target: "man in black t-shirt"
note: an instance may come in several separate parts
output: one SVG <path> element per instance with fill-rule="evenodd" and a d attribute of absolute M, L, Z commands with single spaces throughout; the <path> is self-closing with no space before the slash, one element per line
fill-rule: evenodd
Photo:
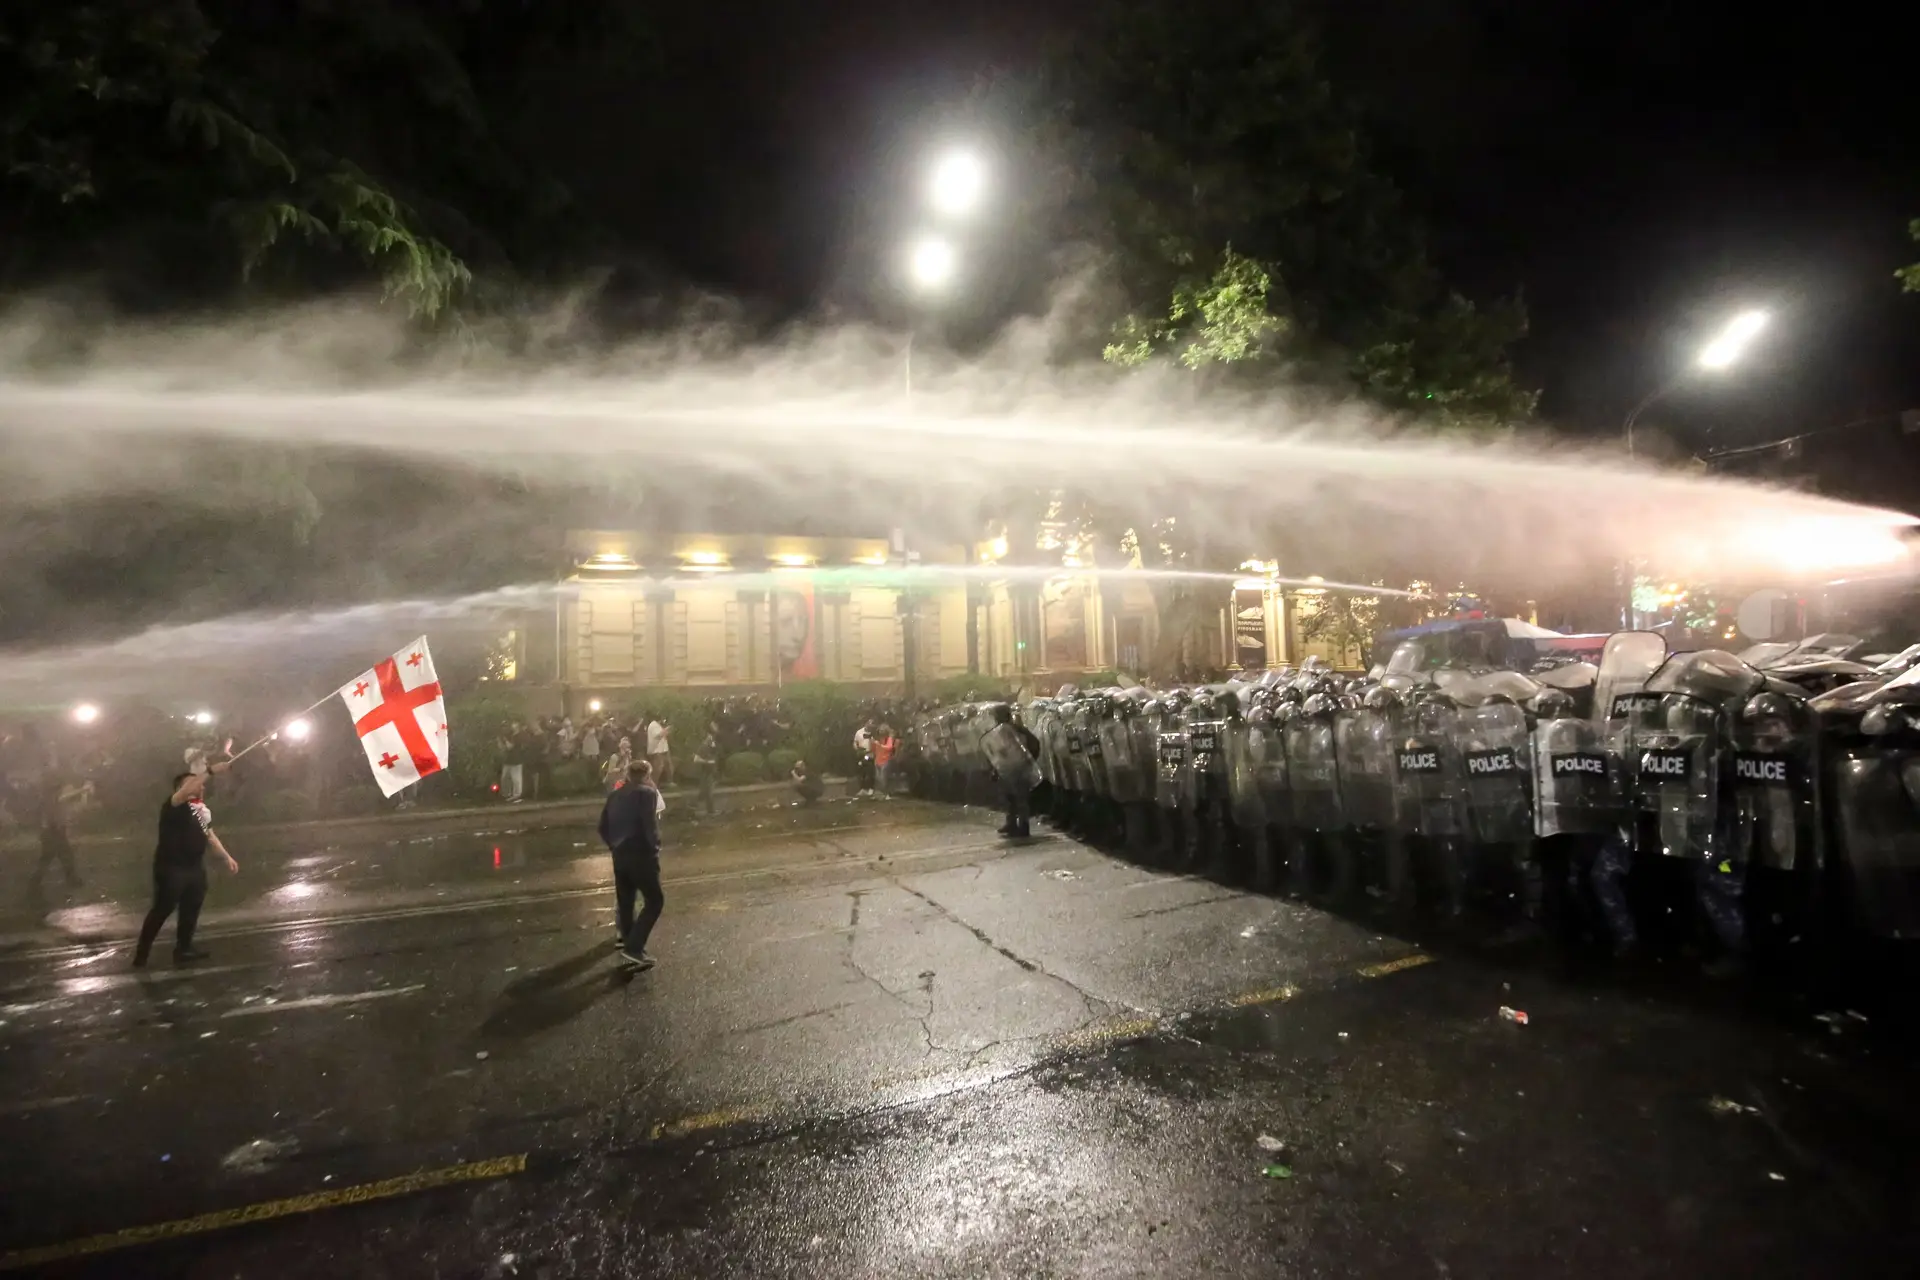
<path fill-rule="evenodd" d="M 193 948 L 193 934 L 208 885 L 203 855 L 210 847 L 225 863 L 229 873 L 238 873 L 238 866 L 212 829 L 212 815 L 203 801 L 207 774 L 187 773 L 175 777 L 174 790 L 160 811 L 154 866 L 154 902 L 143 923 L 133 962 L 135 968 L 146 966 L 154 942 L 168 917 L 178 910 L 174 956 L 177 964 L 207 958 L 207 953 Z M 211 762 L 207 773 L 225 772 L 231 761 Z"/>

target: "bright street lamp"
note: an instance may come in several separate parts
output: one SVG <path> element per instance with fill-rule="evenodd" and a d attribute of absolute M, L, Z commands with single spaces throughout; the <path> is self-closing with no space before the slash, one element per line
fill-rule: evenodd
<path fill-rule="evenodd" d="M 288 723 L 283 730 L 286 737 L 297 742 L 306 740 L 310 736 L 312 728 L 311 722 L 304 718 L 296 718 Z"/>
<path fill-rule="evenodd" d="M 1627 413 L 1623 426 L 1628 457 L 1634 457 L 1634 429 L 1638 418 L 1646 409 L 1678 388 L 1695 368 L 1715 372 L 1726 370 L 1743 356 L 1753 340 L 1768 325 L 1769 315 L 1762 310 L 1749 310 L 1735 315 L 1699 352 L 1693 365 L 1651 392 Z"/>
<path fill-rule="evenodd" d="M 211 725 L 214 720 L 213 714 L 207 710 L 201 710 L 194 713 L 191 717 L 193 723 L 203 726 Z"/>
<path fill-rule="evenodd" d="M 943 215 L 959 217 L 972 213 L 980 204 L 986 181 L 985 167 L 977 156 L 969 152 L 955 151 L 945 155 L 936 163 L 931 173 L 928 195 L 934 209 Z"/>
<path fill-rule="evenodd" d="M 1703 369 L 1722 370 L 1737 361 L 1754 338 L 1766 327 L 1769 317 L 1764 311 L 1752 310 L 1736 315 L 1715 338 L 1703 348 L 1698 357 L 1698 363 Z"/>
<path fill-rule="evenodd" d="M 89 703 L 80 703 L 73 707 L 71 711 L 72 718 L 77 724 L 88 725 L 95 723 L 100 718 L 100 709 L 96 705 Z"/>
<path fill-rule="evenodd" d="M 958 256 L 954 247 L 948 240 L 928 235 L 915 242 L 910 249 L 908 259 L 909 279 L 916 289 L 929 293 L 944 290 L 952 281 L 957 271 Z"/>

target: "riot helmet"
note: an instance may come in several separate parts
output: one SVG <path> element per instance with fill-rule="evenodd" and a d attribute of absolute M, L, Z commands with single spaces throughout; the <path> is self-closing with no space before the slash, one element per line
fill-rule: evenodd
<path fill-rule="evenodd" d="M 1396 711 L 1401 705 L 1401 699 L 1394 689 L 1386 686 L 1377 686 L 1368 690 L 1362 700 L 1362 704 L 1366 709 L 1382 712 Z"/>
<path fill-rule="evenodd" d="M 1527 708 L 1539 719 L 1560 719 L 1573 717 L 1575 708 L 1573 698 L 1563 690 L 1550 687 L 1543 689 L 1529 700 Z"/>

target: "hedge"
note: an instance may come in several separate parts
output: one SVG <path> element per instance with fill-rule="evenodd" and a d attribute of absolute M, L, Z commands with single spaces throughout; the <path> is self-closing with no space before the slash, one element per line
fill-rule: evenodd
<path fill-rule="evenodd" d="M 786 748 L 775 748 L 766 754 L 766 772 L 769 780 L 784 781 L 789 777 L 796 762 L 802 758 L 799 752 Z"/>
<path fill-rule="evenodd" d="M 721 780 L 724 785 L 748 785 L 765 780 L 766 760 L 760 753 L 749 751 L 731 753 L 723 761 L 721 767 Z"/>

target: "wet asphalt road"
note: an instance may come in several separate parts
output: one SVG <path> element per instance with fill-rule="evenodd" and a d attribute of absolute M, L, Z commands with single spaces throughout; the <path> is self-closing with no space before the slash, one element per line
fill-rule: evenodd
<path fill-rule="evenodd" d="M 42 915 L 21 897 L 17 866 L 0 870 L 11 913 L 0 914 L 0 1252 L 55 1274 L 226 1276 L 740 1275 L 1910 1276 L 1920 1239 L 1912 1054 L 1852 1018 L 1825 1025 L 1654 982 L 1570 983 L 1526 953 L 1430 950 L 1322 912 L 1121 862 L 1057 836 L 1007 847 L 986 814 L 892 802 L 670 822 L 658 969 L 629 978 L 613 964 L 609 868 L 584 829 L 561 827 L 348 847 L 234 847 L 243 875 L 216 884 L 202 932 L 213 958 L 200 968 L 130 973 L 125 939 L 143 910 L 144 860 L 100 854 L 75 900 Z M 182 1235 L 165 1225 L 305 1195 L 304 1211 Z M 68 1260 L 25 1251 L 158 1224 L 156 1239 Z M 497 1176 L 440 1186 L 386 1185 L 382 1198 L 346 1205 L 372 1183 L 488 1162 Z M 1503 1003 L 1528 1011 L 1525 1028 L 1496 1016 Z"/>

